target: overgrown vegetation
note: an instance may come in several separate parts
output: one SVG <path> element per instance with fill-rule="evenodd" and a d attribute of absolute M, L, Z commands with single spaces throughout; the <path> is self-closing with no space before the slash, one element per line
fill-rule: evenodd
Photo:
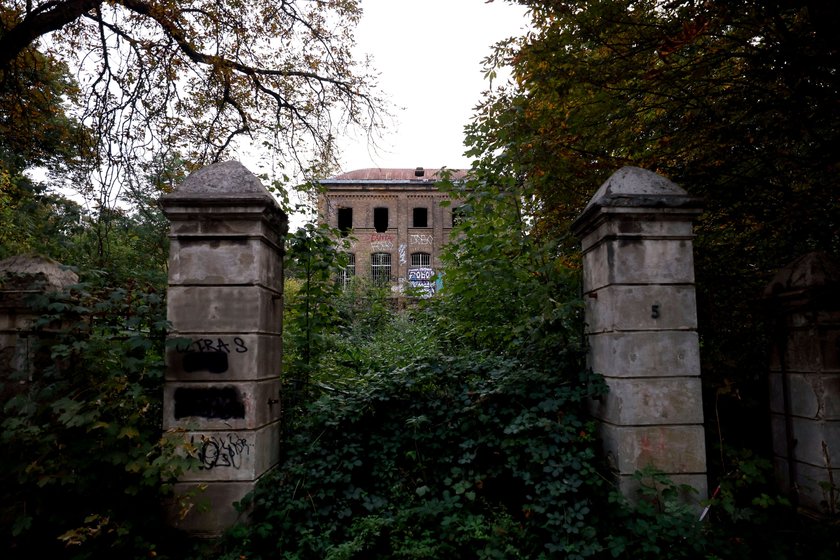
<path fill-rule="evenodd" d="M 835 191 L 838 75 L 837 8 L 833 2 L 521 1 L 530 7 L 533 27 L 523 38 L 502 43 L 487 62 L 513 65 L 514 81 L 486 97 L 466 135 L 475 164 L 470 182 L 446 187 L 464 202 L 457 240 L 447 251 L 443 292 L 397 313 L 389 292 L 357 282 L 342 290 L 335 281 L 344 261 L 328 229 L 310 225 L 288 237 L 285 333 L 283 463 L 241 505 L 251 509 L 250 523 L 234 527 L 220 541 L 197 543 L 166 528 L 160 506 L 174 477 L 190 464 L 190 451 L 162 430 L 162 380 L 166 330 L 163 300 L 167 227 L 153 201 L 194 166 L 169 152 L 132 169 L 123 199 L 131 211 L 112 206 L 113 175 L 105 178 L 90 210 L 58 194 L 60 184 L 86 177 L 92 135 L 64 110 L 80 91 L 59 60 L 26 46 L 0 70 L 0 257 L 34 250 L 80 268 L 84 281 L 63 295 L 34 297 L 42 344 L 33 374 L 8 379 L 0 420 L 1 554 L 4 558 L 397 558 L 840 558 L 836 519 L 809 519 L 776 493 L 766 450 L 763 380 L 765 358 L 757 292 L 772 271 L 805 250 L 840 248 Z M 715 423 L 711 484 L 715 492 L 702 519 L 681 499 L 687 491 L 652 471 L 638 473 L 641 499 L 630 505 L 614 493 L 585 404 L 604 387 L 584 365 L 576 246 L 567 229 L 600 181 L 626 163 L 657 170 L 708 201 L 696 244 L 704 378 Z M 217 154 L 244 118 L 221 90 L 218 130 L 205 121 L 204 145 L 188 147 L 193 154 Z M 371 102 L 366 83 L 349 78 L 341 84 L 363 84 L 361 92 L 338 93 L 353 118 L 364 122 Z M 3 39 L 26 11 L 67 3 L 35 3 L 0 9 Z M 89 21 L 105 26 L 123 7 L 96 3 Z M 311 131 L 328 161 L 332 138 L 319 122 Z M 239 84 L 240 74 L 212 68 L 222 87 Z M 353 63 L 340 57 L 325 77 L 343 74 Z M 180 21 L 187 11 L 173 4 L 162 17 Z M 355 19 L 359 6 L 348 1 L 334 7 Z M 42 167 L 55 174 L 41 183 L 27 173 Z M 343 30 L 326 47 L 343 52 Z M 122 128 L 100 129 L 99 144 Z"/>
<path fill-rule="evenodd" d="M 138 281 L 116 288 L 93 277 L 63 293 L 33 295 L 29 303 L 40 315 L 30 336 L 32 364 L 6 377 L 0 436 L 4 452 L 0 465 L 0 477 L 4 490 L 0 511 L 2 532 L 0 554 L 5 558 L 30 558 L 34 556 L 85 558 L 101 557 L 104 551 L 124 557 L 137 557 L 161 551 L 171 544 L 161 508 L 175 478 L 191 464 L 184 454 L 176 452 L 182 442 L 178 435 L 161 432 L 162 407 L 163 357 L 166 332 L 164 293 L 152 285 Z"/>
<path fill-rule="evenodd" d="M 466 130 L 467 146 L 483 176 L 510 175 L 519 181 L 511 188 L 534 209 L 534 234 L 561 241 L 568 259 L 578 245 L 566 233 L 597 187 L 621 166 L 632 165 L 659 172 L 704 201 L 705 211 L 695 227 L 697 293 L 706 418 L 721 418 L 714 428 L 730 446 L 769 449 L 766 380 L 770 340 L 761 295 L 775 271 L 810 251 L 840 252 L 840 227 L 836 177 L 840 162 L 836 148 L 840 117 L 836 100 L 840 85 L 840 41 L 830 22 L 840 20 L 840 4 L 831 1 L 731 0 L 596 0 L 516 0 L 529 9 L 531 29 L 522 36 L 500 43 L 486 62 L 488 76 L 512 67 L 513 79 L 487 94 Z M 720 455 L 718 438 L 709 439 L 712 460 Z M 712 462 L 715 477 L 726 473 L 725 466 Z"/>
<path fill-rule="evenodd" d="M 447 358 L 437 356 L 394 370 L 381 366 L 370 373 L 359 375 L 354 389 L 326 394 L 307 408 L 307 419 L 290 443 L 286 462 L 253 496 L 255 524 L 232 534 L 246 536 L 246 547 L 229 552 L 229 556 L 308 558 L 534 558 L 546 549 L 581 554 L 595 547 L 592 514 L 593 487 L 601 483 L 593 469 L 592 427 L 578 412 L 588 384 L 558 383 L 555 376 L 525 367 L 519 362 L 476 354 Z"/>

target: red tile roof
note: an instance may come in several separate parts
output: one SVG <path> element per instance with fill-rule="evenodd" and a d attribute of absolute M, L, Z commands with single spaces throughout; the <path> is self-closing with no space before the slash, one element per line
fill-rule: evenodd
<path fill-rule="evenodd" d="M 411 180 L 424 181 L 430 181 L 440 178 L 441 169 L 407 168 L 367 168 L 355 170 L 340 174 L 330 178 L 329 180 L 342 181 L 363 181 L 367 180 L 374 181 L 407 181 Z M 467 175 L 467 170 L 462 170 L 450 169 L 452 179 L 462 179 Z"/>

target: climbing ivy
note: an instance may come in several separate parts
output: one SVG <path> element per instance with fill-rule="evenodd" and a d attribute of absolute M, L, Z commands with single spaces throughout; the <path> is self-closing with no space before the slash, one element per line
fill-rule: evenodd
<path fill-rule="evenodd" d="M 585 400 L 600 390 L 600 385 L 583 371 L 575 380 L 538 371 L 513 360 L 475 353 L 456 357 L 434 357 L 391 372 L 366 374 L 354 391 L 330 393 L 311 404 L 296 436 L 288 444 L 284 465 L 260 484 L 249 500 L 253 524 L 236 528 L 229 534 L 227 556 L 302 558 L 537 558 L 562 553 L 568 558 L 587 557 L 599 551 L 596 498 L 604 489 L 593 444 L 593 426 L 582 411 Z"/>

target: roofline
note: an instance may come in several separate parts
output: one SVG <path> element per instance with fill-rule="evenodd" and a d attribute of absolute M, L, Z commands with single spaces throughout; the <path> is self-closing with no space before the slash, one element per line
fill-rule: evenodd
<path fill-rule="evenodd" d="M 345 184 L 349 185 L 362 184 L 370 185 L 379 184 L 418 185 L 439 183 L 444 181 L 444 179 L 437 179 L 433 180 L 427 179 L 417 179 L 407 180 L 403 179 L 395 180 L 373 179 L 323 179 L 316 182 L 323 184 Z M 450 181 L 455 182 L 461 181 L 460 179 Z"/>

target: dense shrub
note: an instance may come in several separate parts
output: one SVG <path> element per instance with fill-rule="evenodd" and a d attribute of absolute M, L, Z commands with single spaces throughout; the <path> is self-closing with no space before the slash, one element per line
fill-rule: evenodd
<path fill-rule="evenodd" d="M 377 287 L 360 278 L 356 278 L 341 294 L 336 303 L 341 320 L 331 338 L 330 348 L 324 357 L 321 370 L 313 378 L 322 386 L 338 388 L 354 386 L 360 382 L 360 373 L 398 369 L 419 360 L 438 355 L 441 349 L 441 335 L 436 329 L 435 315 L 415 300 L 389 298 L 390 288 Z"/>
<path fill-rule="evenodd" d="M 568 558 L 589 556 L 598 549 L 595 500 L 603 484 L 596 467 L 591 425 L 580 411 L 584 400 L 600 387 L 584 374 L 575 381 L 544 373 L 510 360 L 472 354 L 461 357 L 432 359 L 391 372 L 369 374 L 350 392 L 325 395 L 310 406 L 306 422 L 287 447 L 285 464 L 260 485 L 252 497 L 252 525 L 237 528 L 231 535 L 229 556 L 302 558 L 535 558 L 561 552 Z"/>
<path fill-rule="evenodd" d="M 72 287 L 66 294 L 36 295 L 30 303 L 42 314 L 35 325 L 40 343 L 33 350 L 35 372 L 8 379 L 16 386 L 3 406 L 0 421 L 0 442 L 6 451 L 0 460 L 3 497 L 0 507 L 0 558 L 74 558 L 163 556 L 161 546 L 173 535 L 165 526 L 160 505 L 170 483 L 188 463 L 175 454 L 178 438 L 169 438 L 161 430 L 162 412 L 163 355 L 166 332 L 164 297 L 151 285 L 136 284 L 114 289 L 96 281 Z"/>

